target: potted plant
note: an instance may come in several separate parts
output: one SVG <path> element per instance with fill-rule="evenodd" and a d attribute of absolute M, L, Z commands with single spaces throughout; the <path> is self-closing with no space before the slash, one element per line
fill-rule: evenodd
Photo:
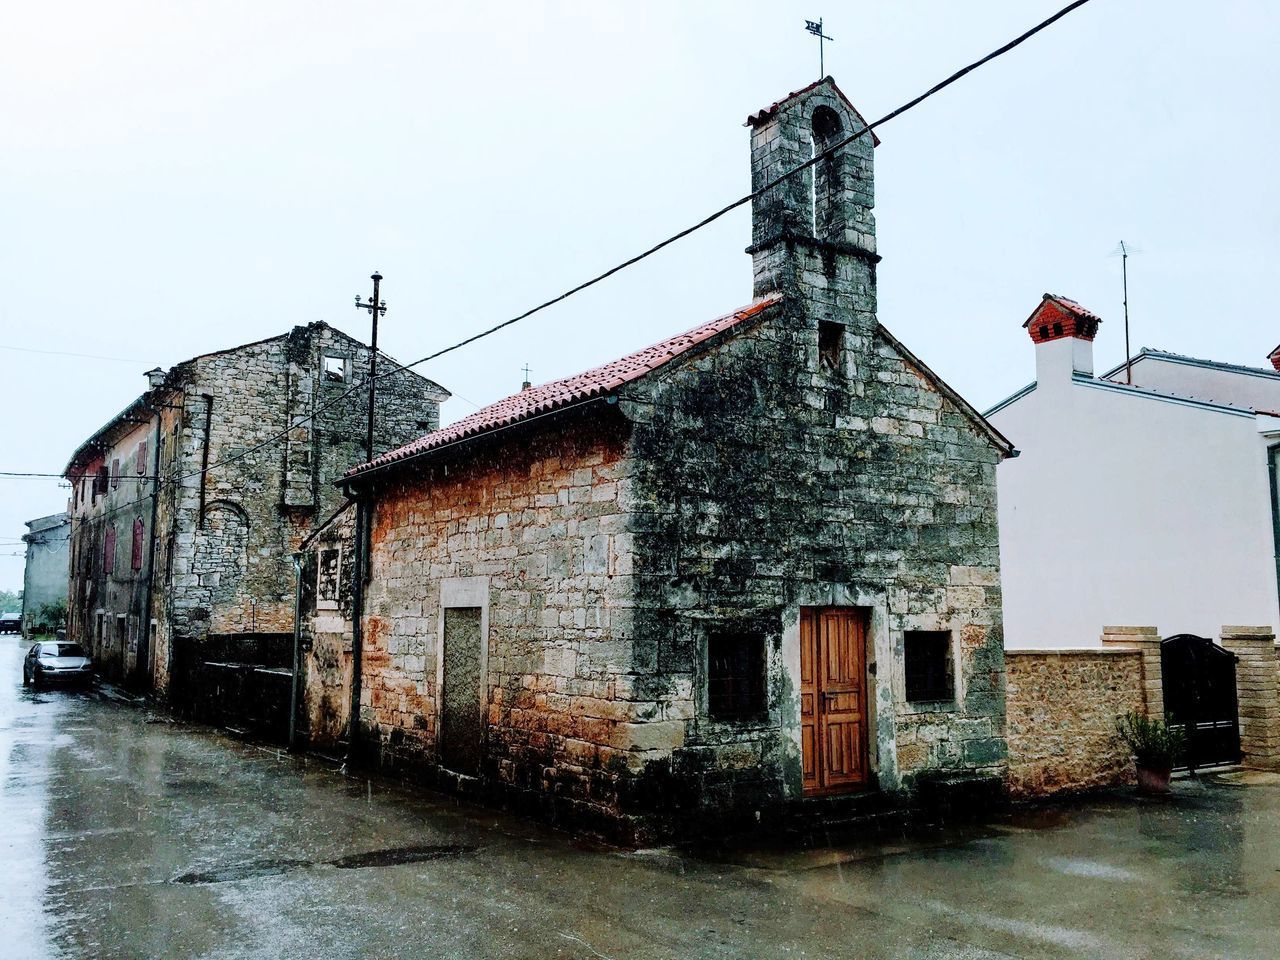
<path fill-rule="evenodd" d="M 1130 712 L 1116 720 L 1117 734 L 1133 754 L 1136 763 L 1138 788 L 1143 793 L 1163 793 L 1168 791 L 1173 767 L 1182 754 L 1184 746 L 1183 731 L 1170 729 L 1165 722 L 1134 712 Z"/>

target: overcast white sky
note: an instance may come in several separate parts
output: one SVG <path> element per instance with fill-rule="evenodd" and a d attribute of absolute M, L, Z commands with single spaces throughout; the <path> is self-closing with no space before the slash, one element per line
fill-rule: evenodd
<path fill-rule="evenodd" d="M 817 77 L 817 52 L 802 20 L 824 16 L 831 36 L 826 68 L 870 120 L 1056 10 L 1060 0 L 902 0 L 892 3 L 763 0 L 461 3 L 226 2 L 201 4 L 94 2 L 9 4 L 0 18 L 0 224 L 1 470 L 59 471 L 76 445 L 144 389 L 143 371 L 321 319 L 365 338 L 368 318 L 350 305 L 380 268 L 390 309 L 381 335 L 388 352 L 406 362 L 522 310 L 675 231 L 749 189 L 746 114 Z M 1258 365 L 1280 338 L 1271 305 L 1280 234 L 1277 176 L 1280 6 L 1244 0 L 1095 0 L 1055 27 L 883 129 L 876 157 L 880 319 L 975 405 L 984 408 L 1033 379 L 1033 352 L 1019 325 L 1045 290 L 1072 296 L 1104 317 L 1096 355 L 1103 366 L 1123 359 L 1119 260 L 1107 257 L 1122 237 L 1143 251 L 1130 261 L 1133 344 Z M 588 293 L 423 369 L 454 392 L 446 422 L 517 389 L 526 361 L 536 383 L 570 374 L 733 309 L 750 299 L 748 214 L 743 210 Z M 61 510 L 66 500 L 56 481 L 0 479 L 0 587 L 20 587 L 22 521 Z M 91 353 L 125 360 L 81 359 L 12 349 Z"/>

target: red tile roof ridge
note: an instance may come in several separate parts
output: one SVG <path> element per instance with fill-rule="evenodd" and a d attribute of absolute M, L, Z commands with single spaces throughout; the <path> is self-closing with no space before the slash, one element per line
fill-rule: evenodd
<path fill-rule="evenodd" d="M 490 404 L 450 425 L 436 430 L 347 471 L 345 476 L 349 478 L 419 455 L 454 442 L 504 428 L 571 405 L 605 395 L 665 365 L 697 345 L 756 316 L 782 300 L 781 295 L 774 294 L 756 300 L 740 309 L 607 363 L 572 376 L 526 389 Z"/>

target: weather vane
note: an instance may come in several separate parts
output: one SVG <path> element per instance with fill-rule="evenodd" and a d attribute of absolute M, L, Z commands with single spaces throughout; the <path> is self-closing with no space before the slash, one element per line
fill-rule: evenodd
<path fill-rule="evenodd" d="M 805 30 L 819 39 L 820 61 L 820 72 L 819 79 L 825 78 L 824 51 L 824 42 L 835 40 L 831 37 L 824 34 L 823 27 L 823 21 L 821 18 L 817 21 L 805 20 Z"/>

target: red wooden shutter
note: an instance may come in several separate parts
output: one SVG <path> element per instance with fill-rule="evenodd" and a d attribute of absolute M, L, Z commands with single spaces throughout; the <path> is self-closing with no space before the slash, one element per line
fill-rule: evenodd
<path fill-rule="evenodd" d="M 137 445 L 135 467 L 136 473 L 140 475 L 146 473 L 146 457 L 148 442 L 144 440 Z"/>
<path fill-rule="evenodd" d="M 131 566 L 133 570 L 140 570 L 142 566 L 143 553 L 144 523 L 140 517 L 135 519 L 133 527 L 132 558 Z"/>
<path fill-rule="evenodd" d="M 113 572 L 116 548 L 116 530 L 113 523 L 107 527 L 104 538 L 104 547 L 103 566 L 104 574 L 109 574 Z"/>

